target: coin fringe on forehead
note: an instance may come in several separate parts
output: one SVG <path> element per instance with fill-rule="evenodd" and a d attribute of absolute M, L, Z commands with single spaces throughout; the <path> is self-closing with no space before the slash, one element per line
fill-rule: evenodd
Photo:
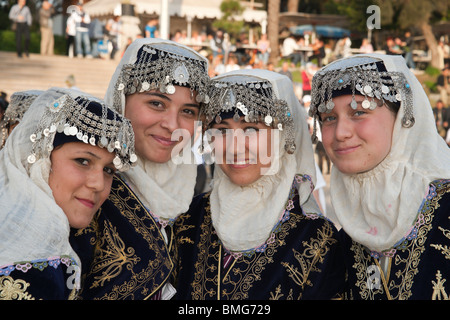
<path fill-rule="evenodd" d="M 170 94 L 174 94 L 176 89 L 176 85 L 190 88 L 192 98 L 197 91 L 196 102 L 205 104 L 209 103 L 209 97 L 207 93 L 207 88 L 209 83 L 209 79 L 207 71 L 207 63 L 181 47 L 160 45 L 158 44 L 148 44 L 139 49 L 136 62 L 123 65 L 118 79 L 115 85 L 114 98 L 114 107 L 120 112 L 122 112 L 121 101 L 121 94 L 128 95 L 139 93 L 151 90 L 158 90 L 163 93 Z"/>
<path fill-rule="evenodd" d="M 378 106 L 382 106 L 388 101 L 399 105 L 403 107 L 405 112 L 402 121 L 403 128 L 411 128 L 414 124 L 413 105 L 411 88 L 403 73 L 397 72 L 388 72 L 385 67 L 383 62 L 377 58 L 365 57 L 355 57 L 339 60 L 318 71 L 314 76 L 312 81 L 311 100 L 311 104 L 309 114 L 314 120 L 314 125 L 312 137 L 312 142 L 317 143 L 318 139 L 316 134 L 317 126 L 316 122 L 320 119 L 320 113 L 329 113 L 334 107 L 333 97 L 347 94 L 352 95 L 351 108 L 356 109 L 358 104 L 355 99 L 355 95 L 363 95 L 364 99 L 361 104 L 363 108 L 373 110 Z M 381 104 L 377 103 L 376 100 L 381 100 Z"/>
<path fill-rule="evenodd" d="M 220 123 L 223 117 L 228 116 L 232 117 L 235 122 L 239 121 L 240 117 L 244 117 L 245 122 L 263 122 L 264 124 L 285 132 L 285 149 L 289 154 L 293 154 L 296 148 L 294 140 L 295 135 L 293 118 L 288 105 L 286 101 L 278 98 L 274 93 L 270 81 L 262 80 L 245 80 L 239 81 L 230 76 L 227 80 L 212 80 L 208 92 L 210 99 L 208 107 L 203 110 L 206 122 L 206 127 L 210 126 L 214 123 Z"/>

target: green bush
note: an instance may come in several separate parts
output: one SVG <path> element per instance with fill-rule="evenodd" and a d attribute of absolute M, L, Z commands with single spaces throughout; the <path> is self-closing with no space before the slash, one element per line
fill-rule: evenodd
<path fill-rule="evenodd" d="M 424 83 L 427 88 L 428 88 L 431 93 L 436 93 L 438 92 L 437 87 L 437 85 L 435 81 L 425 80 Z"/>
<path fill-rule="evenodd" d="M 10 30 L 2 30 L 0 33 L 0 51 L 9 51 L 16 52 L 15 37 L 15 32 Z M 39 32 L 30 32 L 30 40 L 29 53 L 40 53 L 40 44 L 41 36 Z M 64 36 L 55 35 L 54 38 L 55 43 L 54 46 L 54 53 L 60 55 L 65 55 L 66 51 L 66 40 Z"/>
<path fill-rule="evenodd" d="M 426 74 L 432 76 L 438 76 L 440 74 L 440 70 L 437 68 L 431 66 L 427 66 L 426 70 L 425 71 Z"/>

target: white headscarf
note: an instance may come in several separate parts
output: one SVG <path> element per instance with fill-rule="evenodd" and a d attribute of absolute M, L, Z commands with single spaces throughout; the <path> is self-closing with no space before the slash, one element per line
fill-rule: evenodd
<path fill-rule="evenodd" d="M 64 212 L 55 202 L 48 181 L 51 163 L 49 158 L 41 158 L 31 165 L 26 161 L 31 152 L 32 144 L 30 137 L 35 131 L 46 107 L 61 96 L 69 90 L 56 90 L 50 89 L 39 96 L 33 103 L 25 114 L 22 120 L 7 139 L 5 146 L 0 152 L 0 266 L 7 265 L 22 261 L 27 261 L 58 256 L 69 256 L 75 259 L 78 265 L 81 265 L 77 255 L 69 244 L 69 222 Z"/>
<path fill-rule="evenodd" d="M 339 223 L 354 241 L 361 243 L 371 250 L 380 253 L 390 249 L 400 240 L 408 235 L 416 219 L 420 206 L 428 192 L 429 185 L 433 180 L 450 178 L 450 150 L 437 132 L 431 107 L 428 99 L 421 85 L 412 72 L 408 69 L 404 60 L 401 56 L 391 56 L 375 54 L 366 54 L 357 57 L 370 57 L 383 61 L 388 72 L 400 72 L 404 74 L 413 92 L 413 105 L 415 124 L 410 128 L 403 127 L 401 122 L 405 112 L 405 101 L 402 101 L 394 126 L 391 150 L 385 159 L 375 168 L 365 173 L 350 175 L 341 173 L 335 166 L 332 170 L 330 187 L 332 201 Z M 351 65 L 352 57 L 333 62 L 338 65 L 342 61 L 347 66 Z"/>
<path fill-rule="evenodd" d="M 172 223 L 177 216 L 187 211 L 193 197 L 197 173 L 197 166 L 194 164 L 175 164 L 172 160 L 165 163 L 155 163 L 143 158 L 138 155 L 138 165 L 125 173 L 124 176 L 126 180 L 137 194 L 139 198 L 159 222 L 163 224 Z M 149 45 L 165 51 L 171 52 L 191 58 L 207 62 L 205 58 L 192 49 L 188 47 L 169 40 L 149 38 L 145 38 L 136 40 L 128 47 L 113 75 L 106 93 L 105 100 L 108 104 L 113 105 L 113 100 L 117 93 L 115 88 L 124 65 L 129 64 L 134 64 L 137 60 L 137 52 L 145 45 Z M 121 105 L 123 116 L 125 113 L 125 95 L 121 92 Z"/>
<path fill-rule="evenodd" d="M 319 212 L 312 194 L 316 178 L 313 152 L 311 140 L 307 126 L 305 112 L 294 93 L 292 82 L 285 76 L 274 72 L 258 69 L 233 71 L 214 78 L 216 80 L 240 83 L 267 80 L 271 82 L 275 96 L 287 102 L 294 121 L 296 151 L 289 155 L 284 149 L 284 131 L 280 131 L 281 141 L 279 148 L 279 170 L 273 175 L 264 175 L 252 184 L 244 186 L 237 186 L 224 174 L 220 167 L 216 165 L 212 192 L 210 197 L 212 220 L 213 225 L 220 239 L 226 248 L 231 251 L 244 251 L 256 248 L 264 244 L 269 237 L 274 227 L 282 217 L 291 186 L 296 174 L 305 174 L 311 177 L 311 181 L 301 182 L 299 189 L 300 204 L 307 213 Z"/>

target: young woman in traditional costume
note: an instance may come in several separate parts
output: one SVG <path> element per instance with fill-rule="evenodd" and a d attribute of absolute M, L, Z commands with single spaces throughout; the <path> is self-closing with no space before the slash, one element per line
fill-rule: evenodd
<path fill-rule="evenodd" d="M 99 216 L 90 227 L 72 234 L 72 242 L 79 252 L 85 253 L 81 260 L 90 268 L 83 269 L 84 281 L 82 297 L 86 299 L 170 299 L 176 292 L 169 282 L 173 267 L 171 252 L 173 245 L 171 226 L 179 214 L 187 211 L 193 196 L 196 180 L 197 166 L 192 162 L 178 164 L 173 159 L 185 145 L 189 145 L 193 136 L 200 109 L 200 104 L 209 102 L 206 92 L 209 79 L 207 73 L 207 60 L 192 49 L 171 41 L 147 38 L 134 41 L 127 49 L 112 78 L 105 99 L 132 122 L 136 138 L 137 165 L 125 175 L 120 174 L 115 177 L 110 198 L 102 208 Z"/>
<path fill-rule="evenodd" d="M 356 56 L 336 61 L 321 69 L 313 78 L 311 114 L 321 125 L 323 145 L 334 165 L 331 175 L 331 198 L 338 221 L 342 228 L 350 288 L 348 299 L 424 299 L 447 298 L 450 288 L 445 282 L 450 278 L 450 258 L 448 247 L 450 240 L 450 150 L 437 132 L 430 104 L 420 83 L 407 67 L 402 57 L 372 54 Z"/>
<path fill-rule="evenodd" d="M 0 154 L 0 222 L 1 249 L 0 254 L 0 299 L 71 299 L 76 297 L 79 286 L 80 268 L 80 261 L 69 242 L 69 228 L 84 228 L 90 223 L 95 213 L 108 197 L 116 167 L 114 163 L 120 162 L 129 165 L 134 153 L 134 135 L 130 123 L 99 100 L 87 95 L 65 89 L 52 88 L 40 94 L 26 112 L 18 126 L 13 130 Z M 114 147 L 114 143 L 120 144 L 121 148 Z"/>
<path fill-rule="evenodd" d="M 212 79 L 209 105 L 205 108 L 204 115 L 207 136 L 212 133 L 212 147 L 216 163 L 213 182 L 212 192 L 196 197 L 187 213 L 179 217 L 176 226 L 176 238 L 179 251 L 179 265 L 176 272 L 177 298 L 201 300 L 208 299 L 326 299 L 337 298 L 344 290 L 345 269 L 335 227 L 321 215 L 313 196 L 315 177 L 315 168 L 312 147 L 306 121 L 306 115 L 293 91 L 291 82 L 287 77 L 273 72 L 255 69 L 234 71 Z"/>

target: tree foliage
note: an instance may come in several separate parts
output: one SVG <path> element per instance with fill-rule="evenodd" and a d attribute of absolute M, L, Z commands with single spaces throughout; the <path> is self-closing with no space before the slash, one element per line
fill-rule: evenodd
<path fill-rule="evenodd" d="M 244 10 L 239 1 L 235 0 L 223 0 L 220 6 L 220 9 L 223 14 L 221 18 L 213 22 L 213 26 L 218 29 L 221 29 L 230 35 L 231 39 L 235 39 L 244 28 L 244 21 L 241 19 L 237 20 L 236 17 L 241 17 Z"/>

